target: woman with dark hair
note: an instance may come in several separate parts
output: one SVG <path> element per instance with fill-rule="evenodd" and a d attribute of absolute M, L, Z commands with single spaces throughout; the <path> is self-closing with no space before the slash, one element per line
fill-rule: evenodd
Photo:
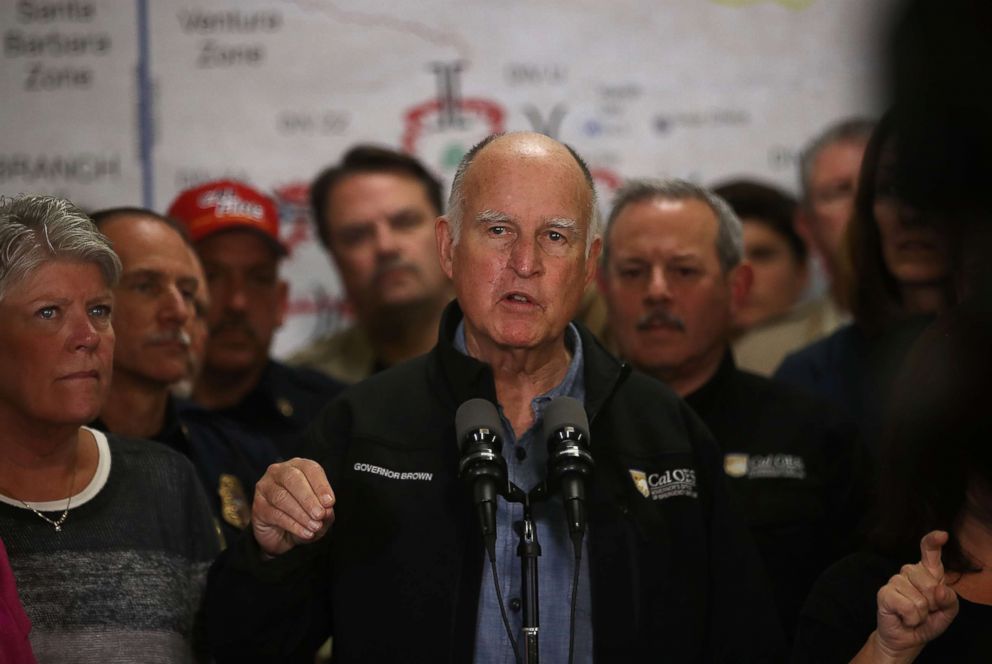
<path fill-rule="evenodd" d="M 944 316 L 921 337 L 895 387 L 883 455 L 881 491 L 872 552 L 852 555 L 828 570 L 816 584 L 802 612 L 794 659 L 803 662 L 890 662 L 988 662 L 992 654 L 992 574 L 992 444 L 992 317 L 960 310 Z M 917 559 L 916 565 L 899 565 Z"/>
<path fill-rule="evenodd" d="M 892 326 L 914 315 L 936 314 L 947 307 L 953 298 L 950 276 L 950 252 L 940 220 L 921 215 L 906 198 L 898 181 L 898 151 L 894 129 L 895 119 L 891 114 L 883 118 L 866 149 L 855 206 L 855 215 L 848 229 L 848 264 L 841 266 L 846 303 L 860 326 L 870 336 L 883 333 Z"/>
<path fill-rule="evenodd" d="M 847 230 L 847 260 L 840 267 L 843 295 L 855 321 L 824 339 L 786 357 L 774 378 L 802 386 L 833 400 L 859 425 L 869 448 L 876 448 L 881 426 L 881 413 L 894 375 L 914 340 L 928 323 L 954 301 L 951 279 L 950 247 L 939 221 L 920 214 L 906 199 L 897 180 L 898 149 L 894 114 L 890 112 L 880 121 L 866 148 L 855 205 L 855 212 Z"/>

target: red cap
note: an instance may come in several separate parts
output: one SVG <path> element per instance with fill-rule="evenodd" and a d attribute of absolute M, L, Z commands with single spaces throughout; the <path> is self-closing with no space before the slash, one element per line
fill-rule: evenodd
<path fill-rule="evenodd" d="M 242 183 L 230 180 L 221 180 L 207 183 L 181 192 L 170 206 L 167 214 L 184 224 L 194 242 L 219 232 L 233 230 L 252 230 L 262 235 L 281 256 L 288 252 L 279 238 L 279 218 L 277 206 L 271 198 Z"/>

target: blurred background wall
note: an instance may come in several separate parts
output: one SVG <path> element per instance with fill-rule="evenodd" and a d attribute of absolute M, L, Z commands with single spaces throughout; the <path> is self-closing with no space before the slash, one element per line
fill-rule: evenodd
<path fill-rule="evenodd" d="M 301 0 L 0 0 L 3 47 L 0 63 L 0 194 L 48 193 L 66 196 L 85 208 L 140 204 L 163 212 L 178 191 L 207 179 L 235 176 L 268 191 L 280 202 L 284 237 L 293 251 L 283 270 L 291 285 L 291 318 L 276 338 L 275 355 L 283 356 L 313 335 L 347 321 L 336 276 L 310 229 L 306 193 L 310 178 L 356 142 L 372 142 L 403 149 L 419 157 L 447 182 L 464 151 L 491 131 L 533 129 L 572 144 L 592 166 L 604 206 L 624 177 L 678 175 L 706 184 L 735 175 L 748 175 L 797 190 L 797 154 L 809 138 L 838 117 L 879 113 L 880 24 L 889 16 L 892 0 L 506 0 L 502 2 L 423 0 L 417 2 Z"/>

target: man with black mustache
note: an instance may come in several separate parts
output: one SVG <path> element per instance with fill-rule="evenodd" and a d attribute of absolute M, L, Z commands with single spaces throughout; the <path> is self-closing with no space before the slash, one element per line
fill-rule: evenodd
<path fill-rule="evenodd" d="M 724 471 L 737 494 L 767 568 L 784 626 L 790 638 L 802 603 L 818 573 L 849 549 L 863 504 L 861 446 L 854 443 L 853 429 L 822 403 L 795 389 L 736 368 L 728 343 L 734 308 L 742 302 L 751 282 L 751 266 L 744 261 L 742 224 L 725 201 L 706 189 L 682 180 L 630 181 L 617 193 L 605 238 L 600 282 L 610 313 L 611 328 L 621 356 L 641 370 L 665 382 L 689 403 L 713 432 L 724 451 Z"/>
<path fill-rule="evenodd" d="M 279 277 L 279 260 L 287 253 L 279 238 L 277 205 L 267 196 L 243 183 L 222 179 L 181 192 L 169 208 L 169 215 L 185 224 L 204 267 L 209 287 L 211 304 L 208 315 L 209 340 L 202 370 L 193 391 L 193 400 L 209 410 L 218 411 L 256 432 L 271 439 L 287 459 L 297 454 L 305 428 L 328 400 L 340 390 L 341 384 L 317 372 L 289 367 L 270 358 L 269 349 L 275 332 L 285 319 L 289 285 Z"/>
<path fill-rule="evenodd" d="M 357 382 L 380 370 L 429 351 L 435 344 L 441 313 L 453 295 L 450 282 L 439 266 L 432 223 L 442 212 L 441 183 L 414 157 L 372 145 L 358 145 L 349 150 L 340 162 L 319 173 L 309 189 L 316 233 L 337 269 L 355 319 L 353 327 L 316 340 L 290 359 L 292 363 L 310 366 L 347 383 Z"/>

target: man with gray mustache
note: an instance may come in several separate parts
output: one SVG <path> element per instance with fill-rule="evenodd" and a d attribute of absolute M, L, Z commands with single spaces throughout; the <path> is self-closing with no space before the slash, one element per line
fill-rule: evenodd
<path fill-rule="evenodd" d="M 784 627 L 790 639 L 803 601 L 817 575 L 849 549 L 864 504 L 862 448 L 853 439 L 853 429 L 824 404 L 795 389 L 736 368 L 729 344 L 733 311 L 743 302 L 751 283 L 751 266 L 743 261 L 743 232 L 741 223 L 726 202 L 708 190 L 683 180 L 631 181 L 617 193 L 606 234 L 599 282 L 610 312 L 610 326 L 621 356 L 639 369 L 668 384 L 698 413 L 724 450 L 724 471 L 737 497 L 765 563 Z"/>
<path fill-rule="evenodd" d="M 637 320 L 637 328 L 640 330 L 648 330 L 658 326 L 669 327 L 676 331 L 685 331 L 685 324 L 683 320 L 662 307 L 654 306 Z"/>
<path fill-rule="evenodd" d="M 114 291 L 113 323 L 116 337 L 113 379 L 109 396 L 100 417 L 109 430 L 122 435 L 153 439 L 166 428 L 170 386 L 187 375 L 190 336 L 186 326 L 194 314 L 194 298 L 199 282 L 199 271 L 181 227 L 151 211 L 137 208 L 116 208 L 96 212 L 92 216 L 99 229 L 108 237 L 123 266 L 122 278 Z"/>
<path fill-rule="evenodd" d="M 208 412 L 172 394 L 172 386 L 189 378 L 194 335 L 199 335 L 196 307 L 198 298 L 205 299 L 203 272 L 184 228 L 175 221 L 142 208 L 115 208 L 98 211 L 91 216 L 121 259 L 123 272 L 114 292 L 112 319 L 116 340 L 113 376 L 107 401 L 93 427 L 123 436 L 148 439 L 165 444 L 190 458 L 211 500 L 216 521 L 226 540 L 233 540 L 248 523 L 248 510 L 254 485 L 268 465 L 281 459 L 273 444 L 223 417 Z"/>

